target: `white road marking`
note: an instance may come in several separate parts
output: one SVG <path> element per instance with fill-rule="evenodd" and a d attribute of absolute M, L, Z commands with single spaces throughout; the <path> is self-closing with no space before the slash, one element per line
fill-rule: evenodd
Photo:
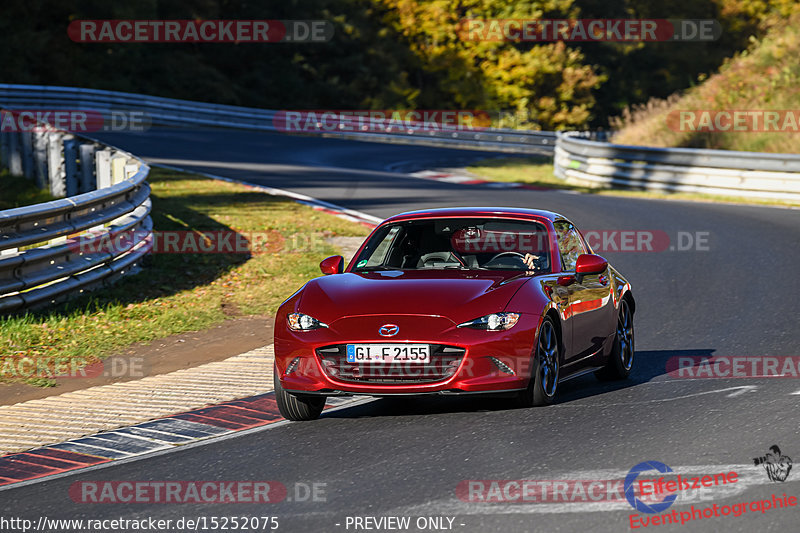
<path fill-rule="evenodd" d="M 235 164 L 226 163 L 222 164 L 217 162 L 152 158 L 147 161 L 150 166 L 152 166 L 193 173 L 217 180 L 244 185 L 268 194 L 275 196 L 289 197 L 302 204 L 331 210 L 337 212 L 341 217 L 351 221 L 375 224 L 380 223 L 383 219 L 366 213 L 350 209 L 305 195 L 286 190 L 270 187 L 236 179 L 213 174 L 174 165 L 175 164 L 181 165 L 185 164 L 234 168 Z"/>
<path fill-rule="evenodd" d="M 573 513 L 623 511 L 636 512 L 626 500 L 620 501 L 536 502 L 527 503 L 503 502 L 497 503 L 464 501 L 456 497 L 456 485 L 452 489 L 452 497 L 434 500 L 421 504 L 401 507 L 386 511 L 385 515 L 463 515 Z M 673 473 L 685 476 L 710 475 L 734 471 L 738 473 L 737 483 L 713 486 L 700 490 L 679 491 L 674 507 L 680 511 L 680 506 L 713 501 L 724 505 L 728 505 L 750 501 L 742 496 L 745 491 L 754 487 L 771 484 L 765 472 L 761 468 L 751 465 L 696 465 L 672 467 Z M 556 479 L 546 476 L 547 481 L 570 480 L 624 480 L 628 470 L 595 470 L 593 471 L 577 471 L 561 474 Z M 538 481 L 533 476 L 521 476 L 520 480 Z M 780 493 L 787 492 L 785 483 L 774 486 L 781 489 Z M 800 477 L 786 481 L 797 483 Z M 723 499 L 733 500 L 722 503 Z M 671 508 L 664 512 L 671 512 Z"/>
<path fill-rule="evenodd" d="M 756 392 L 756 389 L 758 389 L 758 386 L 752 385 L 744 386 L 738 387 L 738 390 L 729 394 L 725 397 L 735 397 L 750 392 Z"/>
<path fill-rule="evenodd" d="M 745 385 L 743 386 L 730 387 L 726 388 L 689 394 L 670 398 L 653 399 L 630 402 L 606 403 L 594 402 L 590 404 L 584 403 L 569 403 L 557 404 L 552 407 L 602 407 L 615 406 L 640 405 L 650 403 L 657 403 L 673 401 L 705 395 L 725 392 L 730 391 L 735 391 L 725 396 L 732 397 L 738 396 L 747 392 L 754 392 L 759 387 L 755 385 Z"/>

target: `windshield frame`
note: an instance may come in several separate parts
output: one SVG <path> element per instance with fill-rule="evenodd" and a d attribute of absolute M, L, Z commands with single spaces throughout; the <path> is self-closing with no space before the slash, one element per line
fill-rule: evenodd
<path fill-rule="evenodd" d="M 515 272 L 529 274 L 552 274 L 560 270 L 560 265 L 553 264 L 554 259 L 560 256 L 554 255 L 553 229 L 552 222 L 545 217 L 489 216 L 481 213 L 474 216 L 462 217 L 445 216 L 441 217 L 422 217 L 410 219 L 389 219 L 375 228 L 356 253 L 345 272 L 364 273 L 386 271 L 398 271 L 441 272 L 446 271 L 499 272 Z M 492 266 L 488 268 L 475 264 L 477 260 L 471 259 L 468 263 L 455 248 L 450 250 L 455 260 L 444 266 L 409 267 L 386 264 L 393 247 L 397 246 L 396 240 L 402 232 L 395 229 L 424 224 L 446 223 L 448 221 L 457 226 L 477 225 L 482 226 L 488 223 L 497 224 L 505 223 L 530 225 L 535 230 L 532 235 L 540 234 L 540 251 L 545 251 L 545 265 L 538 264 L 538 268 L 528 270 L 514 266 Z M 366 261 L 373 262 L 375 252 L 394 229 L 395 233 L 387 245 L 387 249 L 378 262 L 362 263 Z M 496 256 L 499 252 L 484 252 Z M 452 231 L 448 236 L 452 236 Z"/>

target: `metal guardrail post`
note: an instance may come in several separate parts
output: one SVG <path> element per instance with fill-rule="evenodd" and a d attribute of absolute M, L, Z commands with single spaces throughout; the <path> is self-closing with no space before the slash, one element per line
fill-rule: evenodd
<path fill-rule="evenodd" d="M 134 175 L 138 170 L 138 166 L 135 162 L 128 158 L 124 167 L 124 179 L 128 179 Z"/>
<path fill-rule="evenodd" d="M 30 179 L 34 177 L 33 170 L 34 163 L 33 162 L 33 143 L 32 132 L 28 131 L 21 131 L 19 133 L 21 149 L 21 175 L 22 175 Z"/>
<path fill-rule="evenodd" d="M 126 178 L 125 167 L 127 161 L 127 157 L 116 152 L 111 158 L 111 184 L 114 185 L 120 182 Z"/>
<path fill-rule="evenodd" d="M 78 195 L 80 191 L 79 186 L 80 175 L 78 171 L 78 152 L 79 142 L 73 135 L 65 135 L 63 141 L 65 183 L 66 197 Z"/>
<path fill-rule="evenodd" d="M 49 186 L 51 195 L 58 198 L 67 196 L 67 188 L 65 180 L 66 176 L 64 161 L 62 139 L 62 134 L 57 132 L 50 132 L 46 135 L 47 141 L 47 165 Z"/>
<path fill-rule="evenodd" d="M 78 188 L 80 193 L 85 193 L 96 189 L 97 180 L 95 174 L 95 159 L 96 145 L 89 143 L 85 143 L 79 145 L 79 163 L 80 171 L 79 184 Z"/>
<path fill-rule="evenodd" d="M 49 133 L 44 131 L 35 130 L 32 132 L 33 148 L 33 176 L 38 188 L 43 189 L 49 189 L 48 155 Z"/>
<path fill-rule="evenodd" d="M 112 182 L 111 167 L 111 150 L 107 148 L 95 151 L 95 167 L 96 189 L 102 189 L 111 186 Z"/>
<path fill-rule="evenodd" d="M 22 159 L 22 155 L 20 143 L 20 136 L 18 132 L 13 132 L 8 132 L 8 151 L 7 168 L 9 169 L 9 173 L 13 176 L 23 176 Z"/>
<path fill-rule="evenodd" d="M 5 169 L 9 169 L 9 150 L 10 136 L 11 132 L 7 131 L 0 131 L 0 165 Z"/>

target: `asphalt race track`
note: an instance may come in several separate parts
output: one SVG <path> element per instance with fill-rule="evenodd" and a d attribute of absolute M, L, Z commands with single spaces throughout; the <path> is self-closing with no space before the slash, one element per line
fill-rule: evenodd
<path fill-rule="evenodd" d="M 545 208 L 566 214 L 583 230 L 653 230 L 666 232 L 672 248 L 657 252 L 600 252 L 631 281 L 636 299 L 636 360 L 630 381 L 604 385 L 588 375 L 560 385 L 558 403 L 550 408 L 508 409 L 503 399 L 379 399 L 333 410 L 316 422 L 279 424 L 231 438 L 0 492 L 3 507 L 28 518 L 166 518 L 225 516 L 277 516 L 282 531 L 313 532 L 362 531 L 351 517 L 409 516 L 414 532 L 419 517 L 445 517 L 440 528 L 469 532 L 500 531 L 627 531 L 633 510 L 626 501 L 610 502 L 478 503 L 460 500 L 457 487 L 464 480 L 621 480 L 638 462 L 661 461 L 676 471 L 710 474 L 735 470 L 741 482 L 675 504 L 674 511 L 688 511 L 691 506 L 726 505 L 800 494 L 800 472 L 795 468 L 785 482 L 770 482 L 763 468 L 752 463 L 776 443 L 787 456 L 800 458 L 800 381 L 793 379 L 676 379 L 666 374 L 667 359 L 676 356 L 797 356 L 800 247 L 800 210 L 606 197 L 559 192 L 459 185 L 413 178 L 399 172 L 460 165 L 491 153 L 245 132 L 190 130 L 108 135 L 102 139 L 149 160 L 293 191 L 380 217 L 418 208 L 485 205 Z M 76 504 L 67 493 L 72 482 L 90 480 L 278 480 L 289 489 L 288 500 L 270 504 Z M 651 527 L 659 531 L 796 531 L 800 513 L 795 506 Z M 323 501 L 303 501 L 303 486 L 324 483 Z M 703 235 L 701 249 L 680 250 L 687 235 Z M 298 287 L 286 287 L 287 297 Z M 436 530 L 434 520 L 424 530 Z"/>

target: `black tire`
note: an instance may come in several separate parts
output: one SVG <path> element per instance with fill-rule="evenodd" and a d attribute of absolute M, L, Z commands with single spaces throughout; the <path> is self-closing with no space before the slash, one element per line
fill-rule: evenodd
<path fill-rule="evenodd" d="M 532 375 L 528 387 L 519 393 L 517 400 L 518 405 L 524 407 L 545 406 L 553 403 L 557 390 L 560 361 L 560 340 L 553 321 L 549 316 L 544 318 L 537 337 L 537 342 L 534 352 L 534 361 Z"/>
<path fill-rule="evenodd" d="M 317 419 L 320 415 L 324 407 L 326 400 L 326 396 L 302 396 L 293 394 L 284 390 L 279 379 L 277 368 L 274 368 L 274 387 L 277 404 L 281 415 L 288 420 L 297 421 L 308 421 Z"/>
<path fill-rule="evenodd" d="M 622 380 L 628 378 L 632 369 L 635 354 L 633 313 L 627 299 L 623 299 L 620 303 L 616 332 L 613 347 L 606 366 L 595 372 L 595 376 L 602 381 Z"/>

